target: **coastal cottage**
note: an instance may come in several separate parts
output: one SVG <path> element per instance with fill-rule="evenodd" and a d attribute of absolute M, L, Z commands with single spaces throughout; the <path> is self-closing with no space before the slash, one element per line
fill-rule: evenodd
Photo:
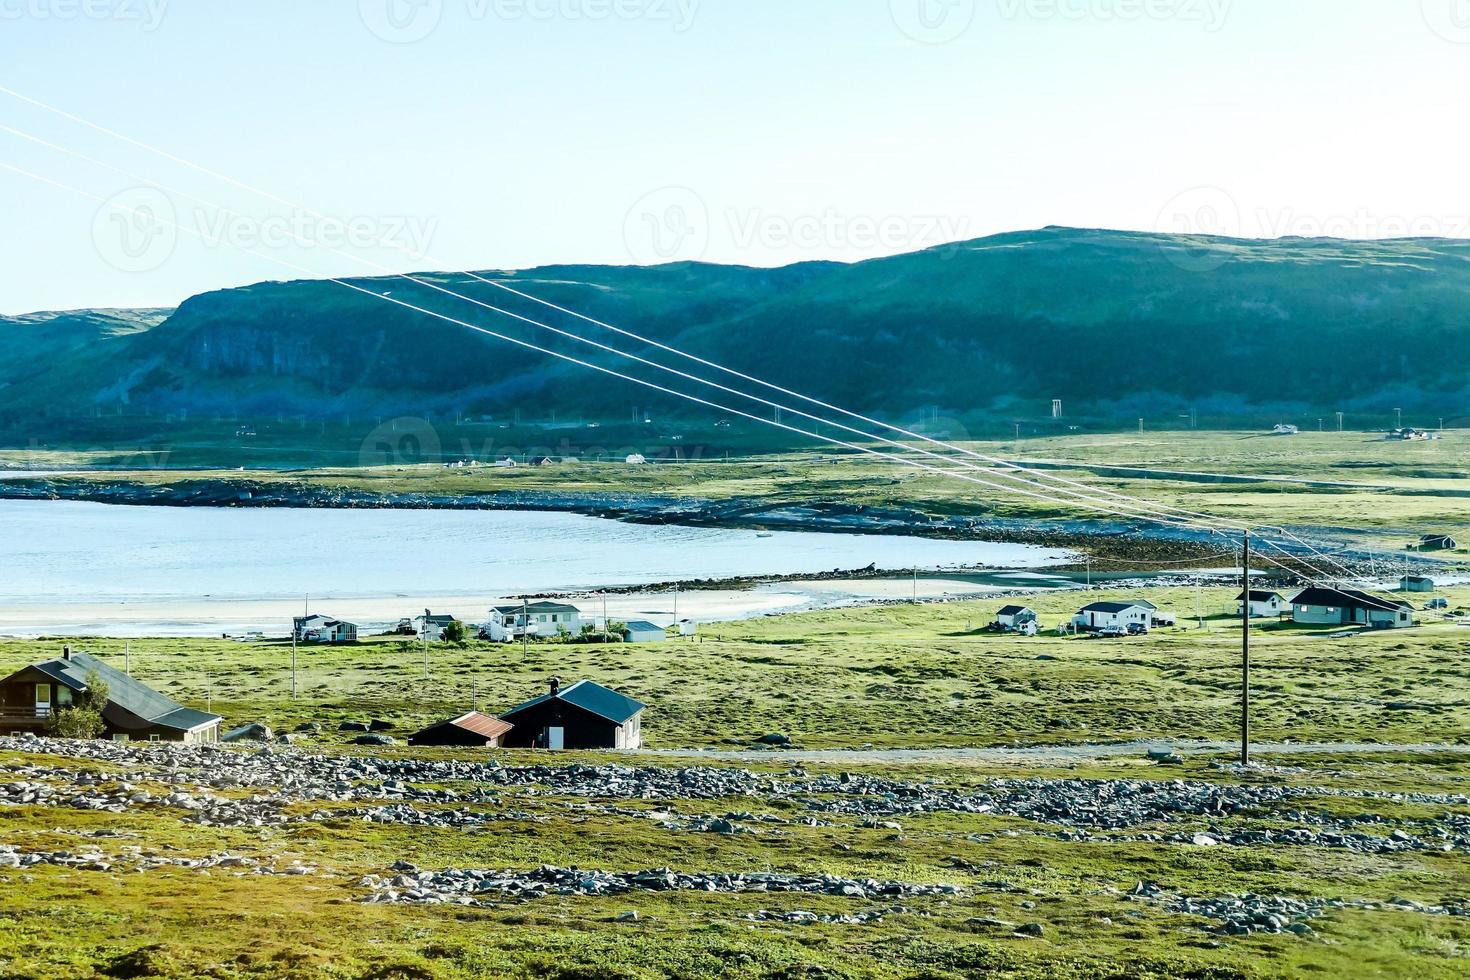
<path fill-rule="evenodd" d="M 493 607 L 489 614 L 490 618 L 485 630 L 487 637 L 493 641 L 500 642 L 521 638 L 528 628 L 532 637 L 553 637 L 562 631 L 576 636 L 583 629 L 584 621 L 579 607 L 552 601 L 539 601 L 528 603 L 506 604 Z"/>
<path fill-rule="evenodd" d="M 218 742 L 221 716 L 185 707 L 91 655 L 64 648 L 61 658 L 30 665 L 0 680 L 0 731 L 13 735 L 45 735 L 53 713 L 72 704 L 88 689 L 89 677 L 95 676 L 108 686 L 108 701 L 102 713 L 105 737 L 118 741 L 165 741 L 201 744 Z"/>
<path fill-rule="evenodd" d="M 293 619 L 293 636 L 299 642 L 337 644 L 358 642 L 358 627 L 354 624 L 321 615 L 309 615 Z"/>
<path fill-rule="evenodd" d="M 1279 592 L 1259 590 L 1251 590 L 1249 594 L 1250 618 L 1263 618 L 1279 616 L 1290 609 L 1290 603 Z M 1243 592 L 1236 599 L 1236 616 L 1244 615 L 1244 606 L 1247 594 Z"/>
<path fill-rule="evenodd" d="M 1127 628 L 1131 623 L 1147 627 L 1153 623 L 1157 609 L 1146 601 L 1096 602 L 1084 607 L 1073 617 L 1072 624 L 1075 629 L 1091 632 L 1111 627 Z"/>
<path fill-rule="evenodd" d="M 1425 593 L 1434 591 L 1436 587 L 1435 581 L 1427 576 L 1413 575 L 1406 575 L 1400 578 L 1399 591 L 1404 592 Z"/>
<path fill-rule="evenodd" d="M 454 615 L 442 614 L 432 614 L 430 610 L 425 609 L 424 615 L 414 618 L 415 632 L 419 639 L 434 642 L 438 642 L 443 640 L 445 630 L 455 619 Z"/>
<path fill-rule="evenodd" d="M 1377 596 L 1359 591 L 1314 587 L 1303 590 L 1292 599 L 1292 622 L 1305 625 L 1363 625 L 1375 628 L 1408 628 L 1414 626 L 1413 606 L 1400 600 Z"/>
<path fill-rule="evenodd" d="M 584 680 L 562 689 L 558 677 L 549 681 L 549 692 L 522 704 L 500 716 L 501 720 L 514 726 L 501 740 L 506 748 L 573 749 L 636 749 L 641 747 L 641 718 L 646 705 L 603 686 Z"/>
<path fill-rule="evenodd" d="M 410 736 L 408 740 L 410 745 L 423 746 L 500 748 L 503 737 L 514 727 L 505 721 L 472 711 L 458 717 L 427 728 Z"/>
<path fill-rule="evenodd" d="M 1013 604 L 1005 606 L 998 611 L 995 622 L 1004 629 L 1015 630 L 1023 628 L 1026 624 L 1037 622 L 1038 616 L 1036 612 L 1028 607 Z"/>
<path fill-rule="evenodd" d="M 625 635 L 627 643 L 644 643 L 663 642 L 669 639 L 667 631 L 655 624 L 645 621 L 634 620 L 625 623 L 626 631 Z"/>
<path fill-rule="evenodd" d="M 1459 547 L 1457 540 L 1448 534 L 1429 534 L 1422 537 L 1417 547 L 1419 551 L 1432 551 L 1455 550 Z"/>

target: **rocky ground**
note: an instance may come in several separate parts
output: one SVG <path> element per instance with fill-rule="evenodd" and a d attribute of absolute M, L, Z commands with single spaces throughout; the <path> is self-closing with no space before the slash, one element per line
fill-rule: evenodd
<path fill-rule="evenodd" d="M 662 833 L 777 839 L 816 829 L 852 834 L 875 830 L 903 842 L 908 821 L 955 814 L 995 821 L 993 832 L 966 834 L 966 843 L 979 846 L 1007 837 L 1114 846 L 1149 843 L 1193 854 L 1212 849 L 1258 853 L 1295 849 L 1341 850 L 1371 858 L 1412 853 L 1470 855 L 1470 796 L 1458 793 L 1400 792 L 1301 782 L 1302 769 L 1217 767 L 1221 775 L 1256 777 L 1252 782 L 1168 778 L 1164 767 L 1155 778 L 992 778 L 953 786 L 946 778 L 907 779 L 855 772 L 703 766 L 540 764 L 315 753 L 292 745 L 231 748 L 26 739 L 0 739 L 0 806 L 13 811 L 77 810 L 118 815 L 143 814 L 208 828 L 280 828 L 360 822 L 387 827 L 494 833 L 497 826 L 574 819 L 634 820 L 652 838 Z M 962 880 L 952 883 L 751 871 L 742 868 L 636 871 L 548 866 L 527 869 L 423 868 L 405 862 L 354 880 L 359 902 L 474 905 L 555 896 L 607 897 L 639 892 L 782 893 L 899 903 L 844 911 L 752 909 L 750 922 L 872 925 L 898 914 L 936 915 L 935 907 L 910 908 L 911 900 L 953 902 L 966 895 L 1016 893 L 1017 885 L 989 878 L 995 864 L 952 855 L 946 863 Z M 1110 889 L 1115 898 L 1202 920 L 1202 928 L 1239 936 L 1261 931 L 1313 937 L 1311 923 L 1347 909 L 1455 917 L 1470 916 L 1470 902 L 1306 895 L 1188 895 L 1142 880 L 1132 890 Z M 229 852 L 187 858 L 133 845 L 107 852 L 95 838 L 77 849 L 30 849 L 0 844 L 0 871 L 46 865 L 86 871 L 155 871 L 161 868 L 227 869 L 244 874 L 318 875 L 317 867 L 299 860 L 283 865 Z M 707 811 L 710 803 L 757 800 L 769 809 Z M 1041 935 L 1042 923 L 1015 925 L 1018 936 Z"/>

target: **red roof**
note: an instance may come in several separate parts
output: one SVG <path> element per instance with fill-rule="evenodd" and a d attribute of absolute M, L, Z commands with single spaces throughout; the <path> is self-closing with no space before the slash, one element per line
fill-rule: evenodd
<path fill-rule="evenodd" d="M 449 725 L 469 731 L 488 739 L 501 736 L 510 731 L 514 726 L 497 718 L 491 717 L 478 712 L 470 712 L 461 717 L 448 722 Z"/>

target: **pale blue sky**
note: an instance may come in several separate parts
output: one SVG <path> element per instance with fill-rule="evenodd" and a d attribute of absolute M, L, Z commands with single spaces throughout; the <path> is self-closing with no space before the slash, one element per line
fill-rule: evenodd
<path fill-rule="evenodd" d="M 272 258 L 324 275 L 375 271 L 327 244 L 391 269 L 523 267 L 554 262 L 650 262 L 679 257 L 767 265 L 812 259 L 858 259 L 1002 231 L 1056 224 L 1267 235 L 1333 233 L 1365 238 L 1416 232 L 1470 238 L 1470 195 L 1463 175 L 1470 74 L 1470 3 L 1462 0 L 418 0 L 253 0 L 0 0 L 0 83 L 354 225 L 350 233 L 0 95 L 0 122 L 231 208 L 250 219 L 228 228 L 199 203 L 128 190 L 139 183 L 0 132 L 0 161 L 109 197 L 228 242 L 262 249 L 271 259 L 174 233 L 140 237 L 134 216 L 0 170 L 7 233 L 0 245 L 0 312 L 97 306 L 169 305 L 204 289 L 303 275 Z"/>

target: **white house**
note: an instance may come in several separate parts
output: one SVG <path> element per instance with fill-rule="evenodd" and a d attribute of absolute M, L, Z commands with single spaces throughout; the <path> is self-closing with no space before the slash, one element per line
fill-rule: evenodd
<path fill-rule="evenodd" d="M 585 625 L 578 607 L 566 604 L 546 601 L 528 603 L 508 604 L 493 607 L 490 611 L 490 618 L 485 631 L 493 641 L 502 641 L 519 638 L 528 631 L 531 636 L 552 637 L 561 632 L 579 634 Z"/>
<path fill-rule="evenodd" d="M 357 642 L 358 627 L 354 624 L 337 620 L 327 616 L 317 614 L 294 618 L 293 623 L 293 636 L 299 642 L 336 644 Z"/>
<path fill-rule="evenodd" d="M 647 463 L 647 458 L 642 454 L 635 453 L 627 456 L 625 462 L 631 465 L 641 465 Z"/>
<path fill-rule="evenodd" d="M 696 637 L 698 633 L 698 623 L 690 619 L 681 620 L 677 625 L 679 636 L 691 638 Z"/>
<path fill-rule="evenodd" d="M 1130 624 L 1138 624 L 1146 627 L 1152 624 L 1156 611 L 1152 604 L 1145 602 L 1096 602 L 1082 608 L 1073 618 L 1072 623 L 1075 628 L 1086 631 L 1096 631 L 1111 627 L 1127 628 Z"/>
<path fill-rule="evenodd" d="M 438 642 L 443 640 L 444 632 L 448 625 L 455 620 L 455 616 L 444 614 L 433 614 L 426 609 L 424 615 L 414 618 L 415 632 L 421 640 L 426 638 L 430 641 Z"/>
<path fill-rule="evenodd" d="M 627 630 L 626 637 L 628 643 L 642 643 L 663 642 L 668 640 L 668 634 L 665 629 L 647 621 L 628 621 L 625 625 Z"/>
<path fill-rule="evenodd" d="M 1028 607 L 1017 605 L 1007 605 L 999 610 L 996 617 L 996 623 L 1007 629 L 1020 629 L 1028 623 L 1033 623 L 1037 621 L 1038 617 L 1036 612 Z"/>
<path fill-rule="evenodd" d="M 1279 593 L 1273 591 L 1251 590 L 1249 594 L 1250 611 L 1249 615 L 1253 618 L 1263 618 L 1276 617 L 1291 610 L 1290 603 Z M 1243 591 L 1236 599 L 1236 616 L 1243 615 L 1246 596 Z"/>

